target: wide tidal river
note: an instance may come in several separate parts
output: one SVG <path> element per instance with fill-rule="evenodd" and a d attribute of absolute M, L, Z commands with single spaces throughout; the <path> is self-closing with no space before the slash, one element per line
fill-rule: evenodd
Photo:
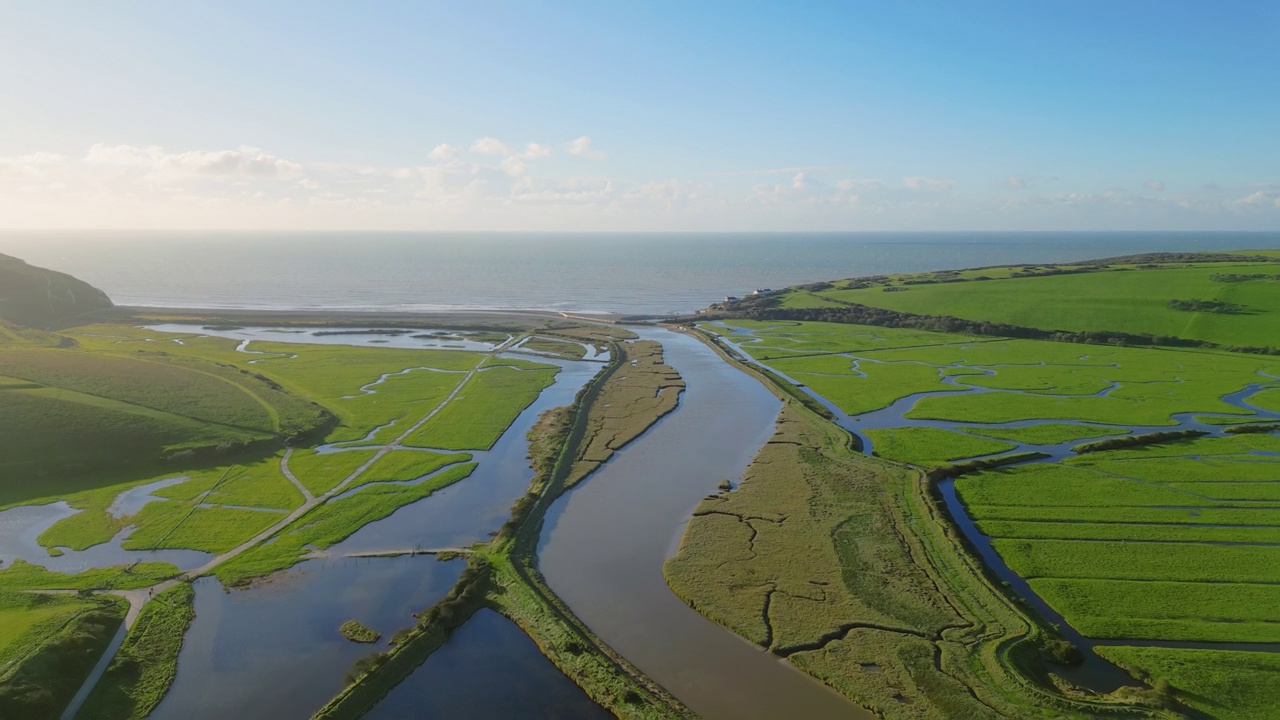
<path fill-rule="evenodd" d="M 770 436 L 782 403 L 756 380 L 727 364 L 696 338 L 664 330 L 640 330 L 641 337 L 662 342 L 666 360 L 687 382 L 679 407 L 560 500 L 548 515 L 539 551 L 539 567 L 549 585 L 598 636 L 702 717 L 731 719 L 791 717 L 811 719 L 872 717 L 840 696 L 787 663 L 698 614 L 669 590 L 662 573 L 663 562 L 675 553 L 682 532 L 700 498 L 715 491 L 720 479 L 739 479 L 758 450 Z"/>

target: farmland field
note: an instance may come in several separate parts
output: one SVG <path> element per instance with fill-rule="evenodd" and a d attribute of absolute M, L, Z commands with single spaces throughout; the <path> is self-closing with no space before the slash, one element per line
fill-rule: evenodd
<path fill-rule="evenodd" d="M 1231 661 L 1240 663 L 1242 685 L 1274 685 L 1277 669 L 1274 654 L 1233 652 L 1229 644 L 1280 642 L 1280 440 L 1275 431 L 1225 434 L 1233 424 L 1275 422 L 1280 390 L 1274 357 L 1206 347 L 1134 347 L 991 337 L 972 338 L 920 330 L 789 319 L 775 319 L 761 318 L 728 317 L 701 325 L 728 346 L 805 386 L 837 409 L 837 423 L 868 439 L 877 456 L 947 472 L 973 458 L 1039 451 L 1039 459 L 1001 467 L 953 469 L 959 504 L 950 510 L 970 515 L 1008 570 L 1028 580 L 1030 589 L 1101 654 L 1213 717 L 1263 718 L 1280 700 L 1270 691 L 1225 687 Z M 780 306 L 822 311 L 851 302 L 926 315 L 946 315 L 1047 329 L 1163 335 L 1235 346 L 1276 345 L 1274 314 L 1280 311 L 1280 283 L 1256 281 L 1222 282 L 1214 275 L 1276 271 L 1277 265 L 1215 263 L 1158 270 L 1113 270 L 1012 278 L 1020 269 L 990 272 L 991 280 L 976 280 L 979 271 L 958 272 L 959 282 L 920 275 L 836 284 L 832 289 L 783 293 Z M 1244 314 L 1188 313 L 1168 306 L 1177 297 L 1213 298 L 1246 305 Z M 1201 650 L 1116 646 L 1126 640 L 1208 642 Z M 732 546 L 743 529 L 718 519 L 702 532 Z M 726 610 L 707 611 L 757 642 L 760 632 Z M 1105 450 L 1080 454 L 1072 448 L 1106 440 Z M 1153 433 L 1163 429 L 1199 432 L 1166 439 Z M 709 603 L 713 590 L 690 593 Z"/>
<path fill-rule="evenodd" d="M 1207 263 L 1150 270 L 1130 265 L 1116 265 L 1107 270 L 1036 277 L 999 277 L 999 268 L 958 274 L 962 281 L 911 284 L 923 279 L 901 276 L 888 279 L 887 284 L 855 289 L 834 288 L 813 294 L 823 301 L 843 301 L 921 314 L 944 313 L 967 319 L 1007 323 L 1045 329 L 1074 330 L 1107 330 L 1202 339 L 1226 345 L 1266 345 L 1275 341 L 1274 331 L 1280 311 L 1280 283 L 1265 279 L 1231 282 L 1215 281 L 1214 276 L 1227 275 L 1276 274 L 1280 265 L 1273 263 Z M 1169 300 L 1187 298 L 1218 300 L 1244 306 L 1248 311 L 1237 315 L 1171 310 Z M 885 286 L 905 288 L 896 292 L 884 292 Z M 795 300 L 785 299 L 787 306 L 796 307 Z M 809 293 L 795 293 L 796 299 Z"/>

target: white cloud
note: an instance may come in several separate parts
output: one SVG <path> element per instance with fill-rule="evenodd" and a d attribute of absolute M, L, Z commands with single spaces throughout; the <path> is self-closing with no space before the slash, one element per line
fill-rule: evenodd
<path fill-rule="evenodd" d="M 461 150 L 455 146 L 447 144 L 438 144 L 429 154 L 429 158 L 433 160 L 444 162 L 450 162 L 458 159 Z"/>
<path fill-rule="evenodd" d="M 908 189 L 920 191 L 947 191 L 951 189 L 953 185 L 951 181 L 942 179 L 918 176 L 905 176 L 902 180 Z"/>
<path fill-rule="evenodd" d="M 30 177 L 39 177 L 48 170 L 63 163 L 65 157 L 58 154 L 42 152 L 37 152 L 9 158 L 0 157 L 0 174 L 20 175 Z"/>
<path fill-rule="evenodd" d="M 552 151 L 550 147 L 533 142 L 529 142 L 526 146 L 526 149 L 522 156 L 526 159 L 535 159 L 544 158 L 550 156 Z"/>
<path fill-rule="evenodd" d="M 1259 190 L 1246 197 L 1233 201 L 1233 205 L 1244 208 L 1260 208 L 1270 206 L 1274 206 L 1280 209 L 1280 192 L 1267 190 Z"/>
<path fill-rule="evenodd" d="M 499 155 L 508 156 L 516 153 L 512 148 L 496 138 L 488 137 L 483 137 L 474 141 L 470 149 L 472 153 L 487 155 Z"/>
<path fill-rule="evenodd" d="M 884 190 L 884 185 L 880 180 L 874 179 L 846 179 L 836 182 L 836 188 L 842 191 L 865 190 Z"/>
<path fill-rule="evenodd" d="M 525 175 L 529 170 L 528 165 L 518 156 L 513 155 L 506 158 L 501 162 L 499 167 L 508 175 L 512 177 L 517 177 Z"/>
<path fill-rule="evenodd" d="M 1035 177 L 1010 175 L 1003 181 L 1004 187 L 1017 190 L 1027 189 L 1031 187 L 1035 184 Z"/>
<path fill-rule="evenodd" d="M 210 151 L 191 151 L 179 153 L 169 153 L 159 146 L 140 147 L 128 145 L 107 146 L 103 144 L 94 144 L 83 159 L 86 164 L 145 168 L 156 174 L 291 179 L 301 175 L 301 165 L 250 146 L 243 146 L 236 150 Z"/>
<path fill-rule="evenodd" d="M 607 157 L 606 153 L 591 149 L 592 140 L 589 136 L 583 135 L 570 142 L 565 145 L 566 151 L 570 154 L 576 156 L 593 159 L 603 159 Z"/>
<path fill-rule="evenodd" d="M 1150 180 L 1144 183 L 1144 188 L 1154 191 L 1161 192 L 1165 191 L 1165 185 L 1162 181 Z"/>
<path fill-rule="evenodd" d="M 808 188 L 810 185 L 806 172 L 799 172 L 794 175 L 792 179 L 792 184 L 791 186 L 793 190 L 802 190 Z"/>

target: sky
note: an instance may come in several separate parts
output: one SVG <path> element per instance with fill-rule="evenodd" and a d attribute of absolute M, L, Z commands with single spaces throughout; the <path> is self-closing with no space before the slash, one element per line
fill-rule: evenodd
<path fill-rule="evenodd" d="M 0 4 L 0 228 L 643 231 L 954 230 L 1280 230 L 1280 3 L 1233 1 L 934 2 L 906 0 L 826 2 L 489 2 L 107 2 L 18 0 Z"/>

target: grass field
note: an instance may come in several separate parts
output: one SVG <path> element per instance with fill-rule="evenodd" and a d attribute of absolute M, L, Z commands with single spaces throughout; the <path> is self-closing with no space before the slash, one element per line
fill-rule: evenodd
<path fill-rule="evenodd" d="M 704 329 L 725 334 L 730 341 L 741 344 L 741 348 L 757 360 L 775 359 L 801 355 L 828 354 L 975 341 L 974 337 L 905 329 L 864 326 L 821 322 L 761 321 L 735 319 L 724 322 L 724 327 L 718 324 L 699 324 Z"/>
<path fill-rule="evenodd" d="M 423 482 L 407 485 L 373 483 L 346 497 L 332 500 L 310 511 L 279 532 L 272 540 L 259 545 L 218 567 L 214 573 L 224 584 L 235 585 L 290 567 L 300 561 L 311 547 L 322 551 L 346 538 L 363 526 L 390 515 L 399 508 L 427 497 L 434 492 L 469 476 L 475 467 L 474 462 L 447 468 Z"/>
<path fill-rule="evenodd" d="M 998 427 L 965 429 L 966 432 L 986 437 L 1039 445 L 1056 444 L 1072 441 L 1127 434 L 1128 430 L 1112 427 L 1051 423 L 1045 423 L 1021 427 Z"/>
<path fill-rule="evenodd" d="M 586 348 L 579 344 L 545 337 L 534 337 L 521 344 L 521 349 L 548 354 L 569 359 L 580 359 L 586 356 Z"/>
<path fill-rule="evenodd" d="M 1280 283 L 1264 280 L 1240 282 L 1215 282 L 1214 274 L 1275 274 L 1278 266 L 1272 263 L 1258 264 L 1210 263 L 1141 271 L 1130 266 L 1117 266 L 1108 271 L 1039 277 L 998 277 L 995 269 L 981 272 L 992 280 L 906 285 L 899 279 L 890 283 L 907 289 L 897 292 L 886 292 L 879 286 L 860 289 L 835 289 L 816 293 L 817 298 L 850 302 L 920 314 L 947 314 L 967 319 L 1000 322 L 1052 330 L 1107 330 L 1202 339 L 1226 345 L 1274 345 L 1274 329 L 1280 312 Z M 1237 314 L 1180 311 L 1169 308 L 1169 300 L 1189 298 L 1214 300 L 1243 305 L 1247 311 Z"/>
<path fill-rule="evenodd" d="M 82 599 L 71 596 L 55 596 L 0 592 L 0 717 L 39 720 L 55 720 L 70 701 L 114 635 L 124 615 L 125 603 L 117 598 Z"/>
<path fill-rule="evenodd" d="M 1004 452 L 1015 448 L 1015 444 L 933 428 L 921 427 L 909 427 L 893 429 L 867 431 L 867 435 L 871 438 L 876 455 L 898 461 L 923 466 L 932 466 L 955 460 Z"/>
<path fill-rule="evenodd" d="M 1116 646 L 1099 648 L 1100 654 L 1143 678 L 1166 687 L 1178 698 L 1190 706 L 1221 720 L 1271 720 L 1276 717 L 1276 708 L 1280 706 L 1280 685 L 1274 681 L 1280 674 L 1280 657 L 1273 653 L 1131 647 Z"/>
<path fill-rule="evenodd" d="M 336 486 L 371 459 L 377 451 L 372 449 L 347 450 L 329 453 L 319 453 L 312 449 L 305 449 L 293 453 L 289 461 L 290 469 L 304 486 L 315 495 L 320 495 Z"/>
<path fill-rule="evenodd" d="M 1276 610 L 1280 600 L 1280 438 L 1274 432 L 1171 440 L 1097 452 L 1060 461 L 1006 467 L 958 477 L 955 487 L 967 510 L 1007 564 L 1084 636 L 1104 639 L 1280 642 Z M 1012 443 L 1057 444 L 1128 434 L 1134 427 L 1175 425 L 1175 413 L 1212 415 L 1217 425 L 1259 419 L 1249 411 L 1226 404 L 1219 398 L 1253 385 L 1275 386 L 1274 358 L 1209 350 L 1165 350 L 1023 340 L 956 341 L 953 336 L 912 331 L 914 345 L 898 347 L 857 346 L 855 339 L 893 331 L 854 325 L 828 332 L 826 323 L 729 320 L 728 339 L 852 414 L 880 408 L 905 395 L 926 392 L 904 418 L 965 423 L 964 434 L 926 426 L 866 430 L 879 456 L 929 466 L 972 455 L 1013 449 Z M 728 548 L 716 555 L 697 545 L 694 550 L 716 559 L 682 590 L 714 604 L 699 609 L 757 643 L 771 637 L 761 624 L 762 601 L 751 597 L 770 591 L 761 573 L 743 574 L 738 566 L 761 562 L 757 542 L 776 526 L 700 517 L 689 527 L 710 547 Z M 883 631 L 858 629 L 824 647 L 826 662 L 806 668 L 852 694 L 869 692 L 841 671 L 850 664 L 879 664 L 873 649 L 887 643 Z M 911 286 L 907 291 L 886 293 L 878 288 L 827 291 L 833 297 L 876 294 L 895 304 L 928 292 L 1054 280 L 1094 279 L 1099 276 L 1054 277 Z M 1228 317 L 1230 327 L 1207 328 L 1210 317 L 1192 324 L 1191 336 L 1236 344 L 1259 344 L 1263 313 L 1249 318 Z M 1160 668 L 1178 696 L 1197 708 L 1209 708 L 1210 698 L 1178 693 L 1177 674 L 1186 683 L 1209 683 L 1155 650 L 1128 666 Z M 1248 712 L 1251 694 L 1226 693 L 1214 717 L 1264 717 Z M 1045 327 L 1000 313 L 1026 310 L 1020 301 L 986 299 L 993 319 Z M 897 643 L 899 658 L 917 657 L 916 673 L 932 661 L 927 642 L 916 648 Z M 1250 400 L 1259 407 L 1280 406 L 1280 389 L 1265 389 Z M 1081 323 L 1063 329 L 1108 329 L 1143 333 L 1136 326 Z M 964 315 L 964 303 L 912 312 Z M 1026 427 L 981 427 L 982 423 L 1044 420 Z M 1203 650 L 1208 666 L 1225 667 L 1222 656 Z M 787 517 L 786 532 L 799 533 L 792 517 Z M 984 392 L 957 393 L 966 384 Z M 1241 323 L 1254 323 L 1244 338 Z M 942 382 L 955 377 L 961 388 Z M 1133 648 L 1105 648 L 1108 654 Z"/>
<path fill-rule="evenodd" d="M 541 364 L 508 365 L 505 359 L 502 365 L 492 365 L 473 375 L 456 397 L 405 441 L 405 445 L 452 450 L 487 450 L 496 442 L 524 408 L 533 402 L 543 390 L 553 382 L 557 369 Z"/>
<path fill-rule="evenodd" d="M 189 583 L 179 583 L 147 604 L 102 678 L 87 698 L 79 716 L 110 720 L 133 720 L 146 717 L 162 699 L 176 673 L 178 656 L 185 632 L 194 618 L 194 591 Z"/>

